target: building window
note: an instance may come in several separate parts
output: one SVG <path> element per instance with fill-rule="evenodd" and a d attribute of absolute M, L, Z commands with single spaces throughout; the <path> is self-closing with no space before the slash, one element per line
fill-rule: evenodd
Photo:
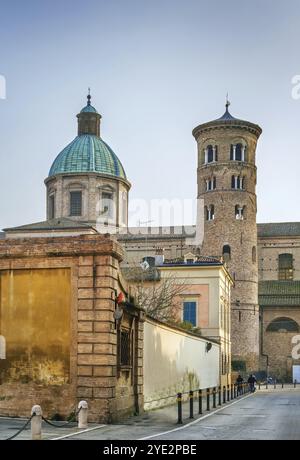
<path fill-rule="evenodd" d="M 266 330 L 268 332 L 293 332 L 298 333 L 300 329 L 298 323 L 292 319 L 290 318 L 282 317 L 274 320 L 269 324 Z"/>
<path fill-rule="evenodd" d="M 206 191 L 211 191 L 216 189 L 216 177 L 212 177 L 212 178 L 206 180 Z"/>
<path fill-rule="evenodd" d="M 119 344 L 120 366 L 130 367 L 131 363 L 131 351 L 130 353 L 131 348 L 130 331 L 124 330 L 120 330 L 119 333 Z"/>
<path fill-rule="evenodd" d="M 257 255 L 256 246 L 253 246 L 252 251 L 252 262 L 255 263 L 256 263 L 257 259 Z"/>
<path fill-rule="evenodd" d="M 189 322 L 190 323 L 194 326 L 196 326 L 196 309 L 197 305 L 195 301 L 186 301 L 188 302 L 184 302 L 183 309 L 183 321 Z"/>
<path fill-rule="evenodd" d="M 124 225 L 127 225 L 127 194 L 128 193 L 124 192 L 122 194 L 122 221 Z"/>
<path fill-rule="evenodd" d="M 113 193 L 111 192 L 102 192 L 102 214 L 103 216 L 108 218 L 109 219 L 113 219 L 114 217 L 114 208 Z"/>
<path fill-rule="evenodd" d="M 211 206 L 205 207 L 206 219 L 207 221 L 211 221 L 214 220 L 215 216 L 215 214 L 214 205 L 209 205 Z"/>
<path fill-rule="evenodd" d="M 210 145 L 206 147 L 204 152 L 205 158 L 205 164 L 212 163 L 218 161 L 218 151 L 217 146 Z"/>
<path fill-rule="evenodd" d="M 55 217 L 55 195 L 53 194 L 49 196 L 49 219 L 54 219 Z"/>
<path fill-rule="evenodd" d="M 80 191 L 73 191 L 75 192 L 70 192 L 70 216 L 81 216 L 82 214 L 82 192 Z"/>
<path fill-rule="evenodd" d="M 232 189 L 239 190 L 244 190 L 245 182 L 245 177 L 239 176 L 232 176 L 232 180 L 231 185 Z"/>
<path fill-rule="evenodd" d="M 231 258 L 231 247 L 228 245 L 224 245 L 223 248 L 223 258 L 225 262 L 229 262 Z"/>
<path fill-rule="evenodd" d="M 230 156 L 230 160 L 233 161 L 245 161 L 246 152 L 246 148 L 243 144 L 239 143 L 240 144 L 232 145 L 231 144 Z"/>
<path fill-rule="evenodd" d="M 279 280 L 293 280 L 293 255 L 291 254 L 283 254 L 279 255 Z"/>

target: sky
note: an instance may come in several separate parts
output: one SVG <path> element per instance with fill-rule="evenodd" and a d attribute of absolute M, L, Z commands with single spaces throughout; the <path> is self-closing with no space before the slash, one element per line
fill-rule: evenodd
<path fill-rule="evenodd" d="M 87 88 L 91 87 L 92 103 L 102 115 L 101 133 L 104 140 L 111 146 L 122 162 L 132 186 L 130 199 L 195 199 L 197 191 L 197 148 L 191 131 L 199 124 L 219 117 L 224 113 L 225 98 L 228 91 L 233 115 L 259 124 L 264 130 L 257 149 L 258 183 L 258 222 L 300 221 L 300 175 L 300 98 L 293 96 L 292 78 L 300 74 L 300 0 L 253 0 L 249 2 L 233 0 L 151 0 L 92 0 L 78 1 L 0 0 L 0 191 L 0 228 L 45 220 L 45 187 L 43 182 L 55 157 L 76 135 L 76 115 L 86 103 Z M 1 99 L 1 83 L 6 80 L 6 99 Z"/>

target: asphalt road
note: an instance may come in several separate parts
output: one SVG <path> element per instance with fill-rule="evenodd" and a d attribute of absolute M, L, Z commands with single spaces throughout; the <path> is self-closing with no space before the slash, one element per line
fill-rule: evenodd
<path fill-rule="evenodd" d="M 90 425 L 87 431 L 79 431 L 74 425 L 67 428 L 56 429 L 46 424 L 43 428 L 43 439 L 55 439 L 63 437 L 67 440 L 134 440 L 138 439 L 153 440 L 294 440 L 300 440 L 300 390 L 280 390 L 258 391 L 253 395 L 231 402 L 213 412 L 208 413 L 204 411 L 203 417 L 190 421 L 186 412 L 185 425 L 176 425 L 176 407 L 172 407 L 150 412 L 138 417 L 133 417 L 124 423 L 116 425 Z M 19 419 L 12 419 L 0 418 L 0 440 L 12 435 L 25 422 Z M 30 429 L 26 429 L 15 439 L 30 439 Z"/>
<path fill-rule="evenodd" d="M 258 392 L 254 395 L 246 398 L 210 416 L 182 429 L 158 436 L 150 439 L 163 440 L 203 440 L 207 439 L 212 440 L 300 440 L 300 392 L 286 391 L 271 391 L 269 392 Z"/>

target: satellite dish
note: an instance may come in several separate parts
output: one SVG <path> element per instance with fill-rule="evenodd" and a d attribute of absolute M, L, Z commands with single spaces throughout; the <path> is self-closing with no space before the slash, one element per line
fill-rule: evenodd
<path fill-rule="evenodd" d="M 146 260 L 144 261 L 141 263 L 140 264 L 140 268 L 141 266 L 142 270 L 146 271 L 147 270 L 150 268 L 150 265 Z"/>
<path fill-rule="evenodd" d="M 123 314 L 123 310 L 121 309 L 119 309 L 117 308 L 114 313 L 114 319 L 116 320 L 120 320 L 122 318 Z"/>

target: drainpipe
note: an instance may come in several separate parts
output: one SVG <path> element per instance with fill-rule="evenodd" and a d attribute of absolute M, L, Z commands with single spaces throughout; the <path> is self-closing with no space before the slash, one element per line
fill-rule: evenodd
<path fill-rule="evenodd" d="M 264 337 L 263 333 L 264 321 L 264 317 L 263 313 L 264 311 L 262 307 L 259 308 L 261 308 L 260 321 L 260 355 L 266 358 L 266 368 L 267 380 L 268 382 L 269 374 L 269 355 L 264 353 L 263 351 L 264 349 Z"/>

